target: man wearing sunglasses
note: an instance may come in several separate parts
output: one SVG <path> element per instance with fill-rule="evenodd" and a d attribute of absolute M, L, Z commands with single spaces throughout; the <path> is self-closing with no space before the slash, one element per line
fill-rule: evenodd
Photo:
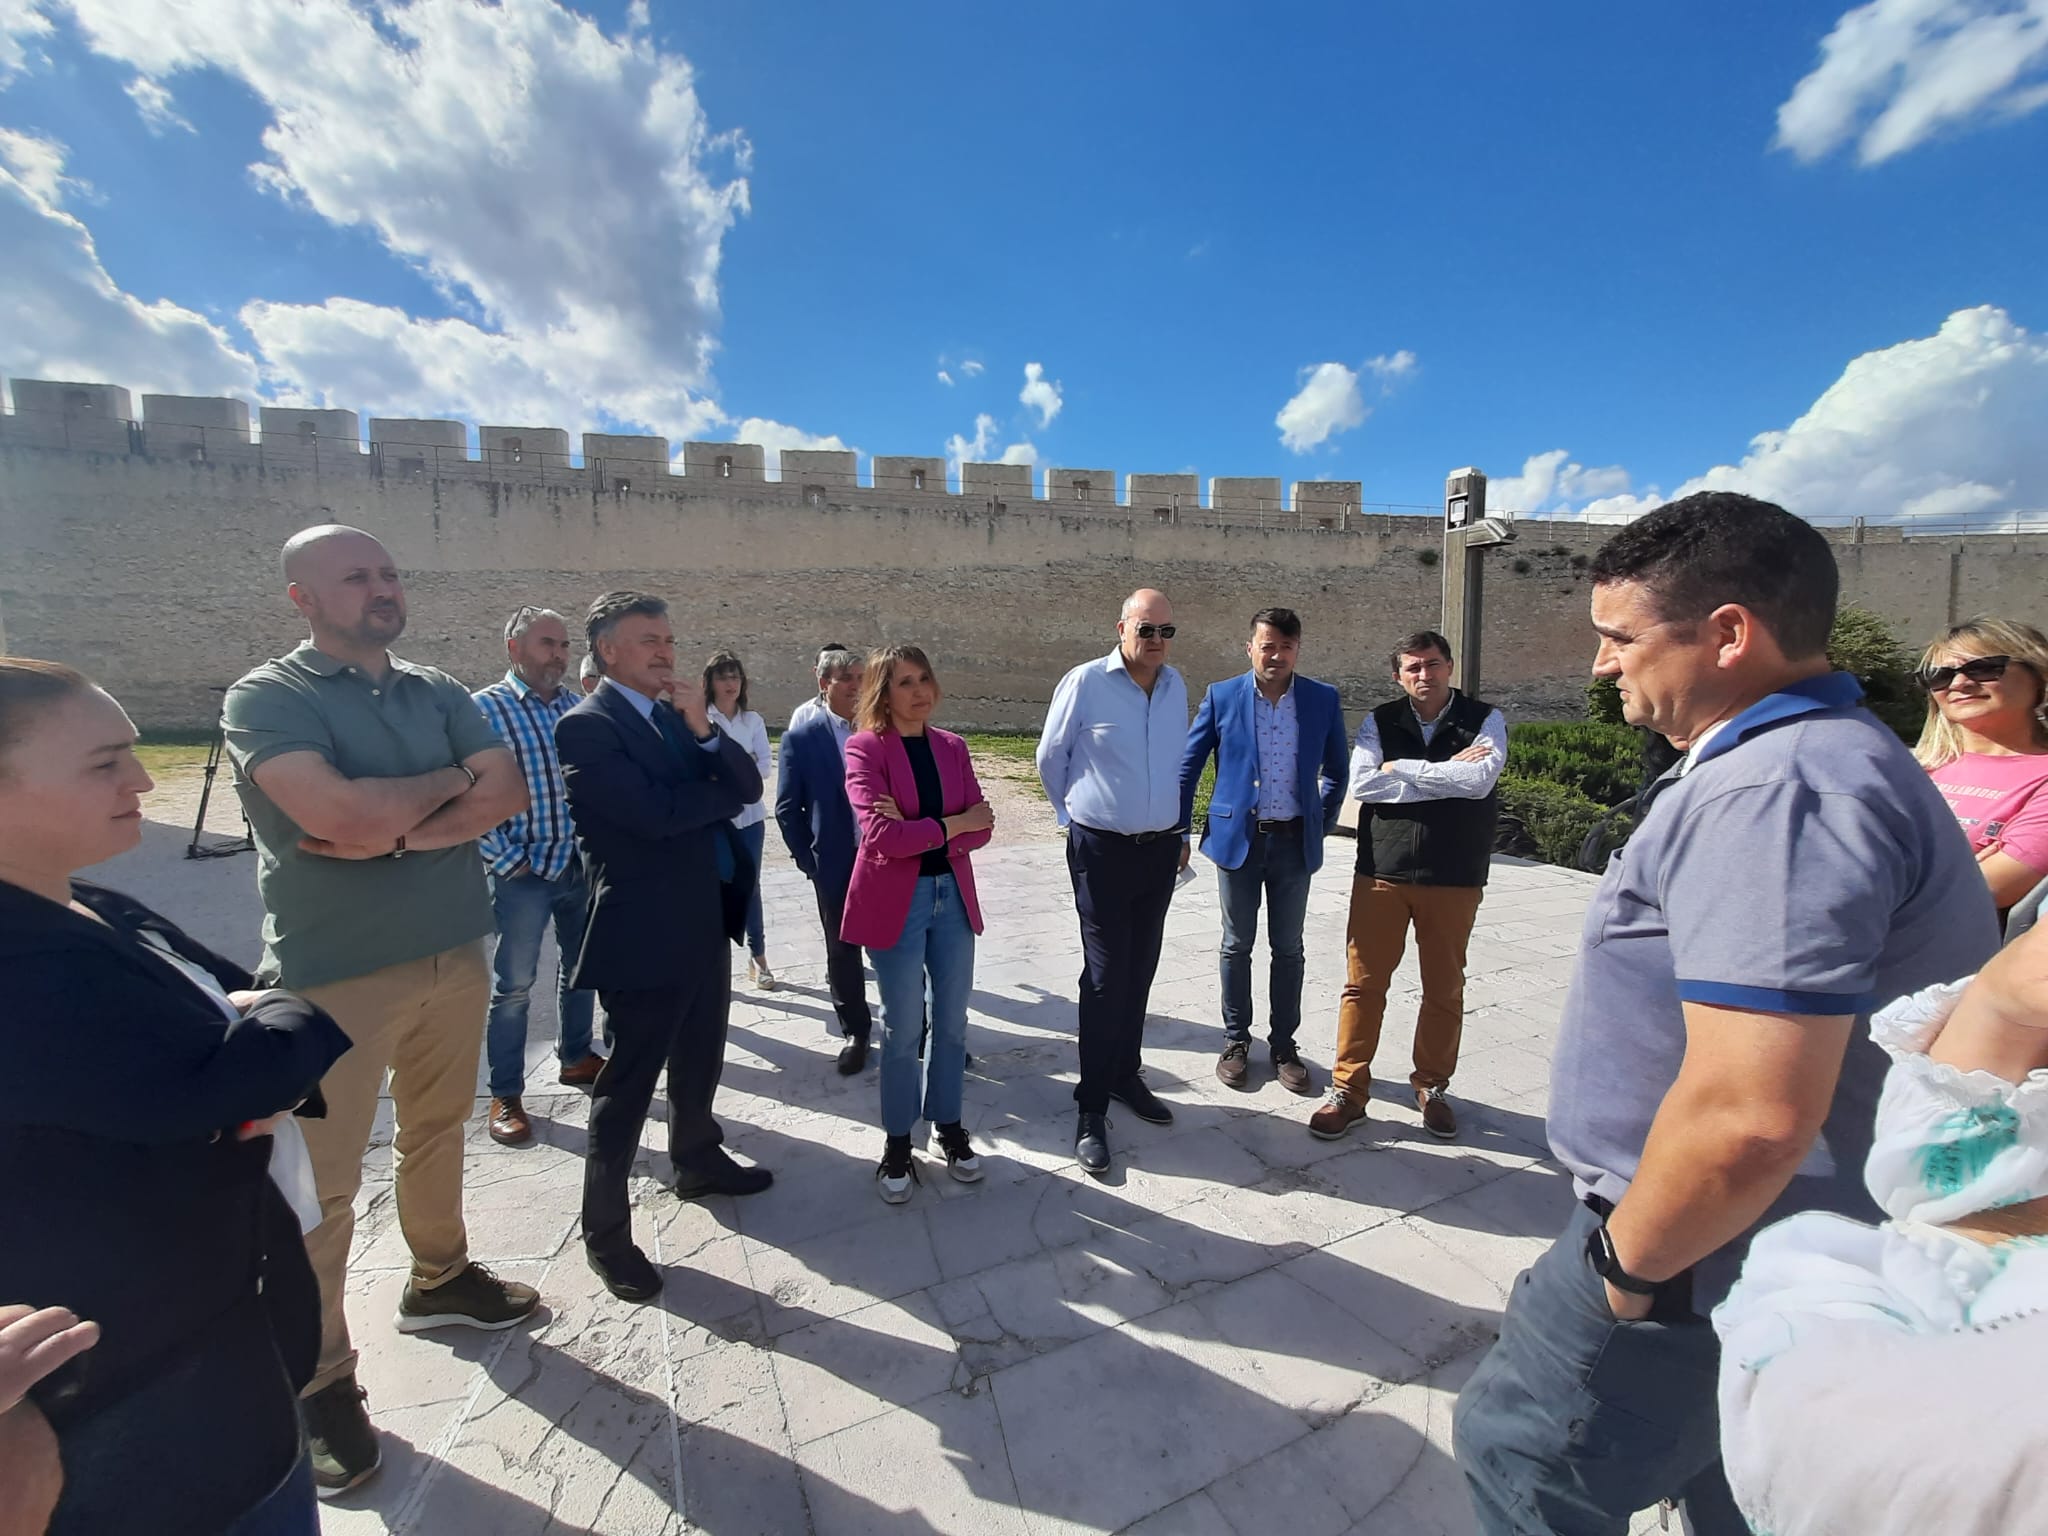
<path fill-rule="evenodd" d="M 1127 598 L 1116 626 L 1119 644 L 1108 656 L 1074 667 L 1055 689 L 1037 752 L 1037 768 L 1059 823 L 1068 833 L 1067 854 L 1086 958 L 1080 984 L 1076 1160 L 1087 1173 L 1100 1176 L 1111 1167 L 1105 1111 L 1113 1098 L 1148 1123 L 1170 1124 L 1172 1113 L 1140 1076 L 1142 1030 L 1176 877 L 1190 856 L 1181 838 L 1180 762 L 1190 723 L 1185 683 L 1166 658 L 1177 629 L 1164 593 L 1143 588 Z"/>
<path fill-rule="evenodd" d="M 1595 890 L 1556 1038 L 1546 1131 L 1580 1198 L 1561 1238 L 1516 1281 L 1497 1342 L 1461 1391 L 1454 1447 L 1485 1536 L 1624 1530 L 1633 1512 L 1677 1500 L 1694 1536 L 1747 1533 L 1721 1472 L 1716 1397 L 1719 1349 L 1707 1315 L 1728 1292 L 1756 1231 L 1799 1210 L 1880 1219 L 1861 1178 L 1888 1059 L 1868 1035 L 1871 1010 L 1895 997 L 1976 971 L 1998 946 L 1990 897 L 1946 806 L 1901 742 L 1862 703 L 1858 682 L 1826 659 L 1839 579 L 1827 539 L 1783 509 L 1742 495 L 1710 491 L 1663 506 L 1614 535 L 1591 565 L 1596 676 L 1617 681 L 1626 719 L 1666 737 L 1685 755 L 1641 797 L 1636 827 Z"/>

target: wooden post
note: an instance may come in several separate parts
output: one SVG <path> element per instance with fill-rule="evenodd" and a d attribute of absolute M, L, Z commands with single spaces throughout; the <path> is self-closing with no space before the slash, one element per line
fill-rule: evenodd
<path fill-rule="evenodd" d="M 1474 467 L 1456 470 L 1447 477 L 1444 545 L 1442 558 L 1443 586 L 1441 631 L 1455 648 L 1452 684 L 1469 695 L 1479 692 L 1482 656 L 1484 547 L 1468 548 L 1468 536 L 1485 517 L 1487 477 Z"/>

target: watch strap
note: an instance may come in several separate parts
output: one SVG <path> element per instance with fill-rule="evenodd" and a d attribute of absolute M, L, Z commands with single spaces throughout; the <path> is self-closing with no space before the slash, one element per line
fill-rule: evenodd
<path fill-rule="evenodd" d="M 1596 1274 L 1619 1290 L 1632 1295 L 1653 1296 L 1659 1293 L 1662 1283 L 1642 1279 L 1628 1273 L 1621 1264 L 1606 1226 L 1604 1221 L 1589 1234 L 1587 1248 Z"/>

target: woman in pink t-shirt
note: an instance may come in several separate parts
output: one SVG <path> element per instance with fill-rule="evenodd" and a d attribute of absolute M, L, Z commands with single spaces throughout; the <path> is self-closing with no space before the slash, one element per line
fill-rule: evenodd
<path fill-rule="evenodd" d="M 2048 684 L 2048 637 L 2030 624 L 1979 618 L 1954 627 L 1925 650 L 1918 675 L 1928 694 L 1928 714 L 1916 751 L 1968 837 L 1998 908 L 2002 913 L 2048 876 Z"/>

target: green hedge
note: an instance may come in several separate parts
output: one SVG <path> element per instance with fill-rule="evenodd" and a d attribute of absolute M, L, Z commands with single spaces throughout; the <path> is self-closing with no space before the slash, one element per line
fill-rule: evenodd
<path fill-rule="evenodd" d="M 1498 845 L 1502 851 L 1567 867 L 1580 867 L 1580 852 L 1587 838 L 1609 813 L 1608 808 L 1571 786 L 1511 769 L 1503 772 L 1498 781 L 1502 820 Z M 1615 817 L 1608 825 L 1608 832 L 1591 865 L 1601 867 L 1606 849 L 1619 845 L 1632 825 L 1626 816 Z"/>
<path fill-rule="evenodd" d="M 1573 789 L 1602 806 L 1616 805 L 1636 793 L 1643 780 L 1643 737 L 1631 727 L 1585 722 L 1524 722 L 1511 725 L 1508 769 L 1517 776 L 1544 780 Z"/>

